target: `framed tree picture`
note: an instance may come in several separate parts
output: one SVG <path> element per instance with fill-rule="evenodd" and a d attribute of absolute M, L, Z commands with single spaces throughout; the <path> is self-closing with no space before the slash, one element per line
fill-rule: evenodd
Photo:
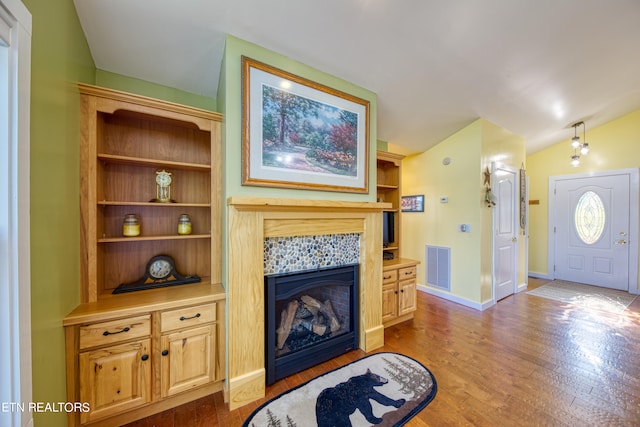
<path fill-rule="evenodd" d="M 250 185 L 345 192 L 368 193 L 369 142 L 369 102 L 351 95 L 311 81 L 249 58 L 242 57 L 243 81 L 243 152 L 242 185 Z"/>

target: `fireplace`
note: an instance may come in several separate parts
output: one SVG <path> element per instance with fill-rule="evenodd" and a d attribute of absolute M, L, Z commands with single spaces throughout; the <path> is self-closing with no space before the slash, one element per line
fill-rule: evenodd
<path fill-rule="evenodd" d="M 280 379 L 335 357 L 358 347 L 358 286 L 359 264 L 307 271 L 265 276 L 265 343 L 266 383 L 271 384 Z"/>

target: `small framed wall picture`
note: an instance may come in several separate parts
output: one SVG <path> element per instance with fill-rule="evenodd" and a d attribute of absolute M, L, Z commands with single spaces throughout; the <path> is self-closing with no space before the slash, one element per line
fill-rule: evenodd
<path fill-rule="evenodd" d="M 401 212 L 424 212 L 424 195 L 412 195 L 410 196 L 402 196 L 401 201 Z"/>

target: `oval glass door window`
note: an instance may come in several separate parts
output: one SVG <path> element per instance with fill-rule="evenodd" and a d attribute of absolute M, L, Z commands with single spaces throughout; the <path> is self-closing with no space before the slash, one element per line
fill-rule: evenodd
<path fill-rule="evenodd" d="M 605 220 L 605 208 L 601 198 L 594 191 L 586 191 L 580 198 L 577 203 L 575 211 L 575 227 L 578 235 L 585 244 L 592 244 L 598 241 L 604 232 Z"/>

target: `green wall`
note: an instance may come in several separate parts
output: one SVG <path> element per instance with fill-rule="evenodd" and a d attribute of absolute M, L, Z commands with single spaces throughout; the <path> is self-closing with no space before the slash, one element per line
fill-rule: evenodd
<path fill-rule="evenodd" d="M 66 401 L 65 351 L 62 319 L 78 305 L 80 297 L 79 166 L 79 98 L 75 83 L 84 82 L 211 110 L 226 112 L 224 127 L 225 196 L 238 195 L 269 197 L 290 197 L 361 201 L 375 201 L 376 94 L 274 53 L 232 37 L 228 39 L 221 75 L 218 99 L 196 95 L 133 78 L 96 69 L 72 0 L 22 0 L 33 16 L 31 108 L 31 284 L 33 383 L 33 401 L 54 402 Z M 318 82 L 355 95 L 370 101 L 370 155 L 369 194 L 358 194 L 245 187 L 240 184 L 241 149 L 240 145 L 241 93 L 240 55 L 246 55 Z M 36 413 L 34 417 L 36 425 L 65 426 L 68 420 L 63 413 Z"/>
<path fill-rule="evenodd" d="M 97 69 L 96 74 L 95 84 L 100 86 L 137 94 L 204 109 L 212 111 L 218 111 L 216 99 L 187 92 L 119 74 Z"/>
<path fill-rule="evenodd" d="M 325 199 L 356 201 L 375 201 L 377 129 L 377 95 L 372 92 L 298 62 L 279 54 L 232 36 L 227 35 L 217 97 L 219 110 L 223 115 L 223 176 L 225 193 L 222 197 L 242 196 L 284 198 Z M 369 140 L 370 155 L 369 168 L 369 194 L 362 194 L 301 190 L 248 186 L 241 185 L 242 149 L 242 84 L 241 59 L 243 55 L 305 78 L 370 101 L 369 113 L 370 117 Z M 226 226 L 227 216 L 225 208 L 223 219 L 223 229 L 225 233 L 223 237 L 223 282 L 227 284 L 227 243 Z"/>
<path fill-rule="evenodd" d="M 224 123 L 223 136 L 225 149 L 224 162 L 227 167 L 225 172 L 226 197 L 239 195 L 246 196 L 290 198 L 346 200 L 353 201 L 375 201 L 375 157 L 377 134 L 377 98 L 375 93 L 256 45 L 227 35 L 221 80 L 226 84 L 220 86 L 218 96 L 220 112 L 224 113 Z M 241 59 L 243 55 L 276 67 L 302 77 L 369 101 L 370 105 L 370 121 L 369 138 L 370 142 L 369 183 L 370 190 L 368 194 L 297 190 L 248 186 L 242 186 L 241 181 L 242 149 L 242 130 L 241 126 L 242 114 L 242 88 Z"/>
<path fill-rule="evenodd" d="M 94 84 L 212 110 L 216 109 L 216 100 L 96 69 L 72 0 L 22 0 L 33 17 L 31 72 L 31 174 L 30 180 L 31 202 L 31 298 L 33 377 L 33 400 L 39 402 L 66 402 L 65 346 L 62 319 L 78 305 L 80 298 L 79 135 L 79 99 L 76 82 Z M 64 413 L 34 413 L 35 424 L 39 426 L 67 426 L 67 418 Z"/>
<path fill-rule="evenodd" d="M 33 401 L 52 402 L 66 401 L 64 333 L 61 319 L 79 303 L 80 236 L 79 219 L 79 100 L 73 81 L 94 83 L 95 67 L 79 23 L 72 0 L 23 0 L 33 17 L 31 80 L 31 274 L 32 351 L 33 365 Z M 66 426 L 66 415 L 58 413 L 34 413 L 36 426 Z"/>

